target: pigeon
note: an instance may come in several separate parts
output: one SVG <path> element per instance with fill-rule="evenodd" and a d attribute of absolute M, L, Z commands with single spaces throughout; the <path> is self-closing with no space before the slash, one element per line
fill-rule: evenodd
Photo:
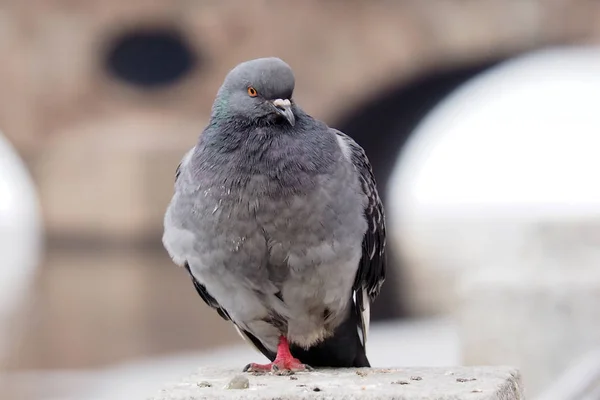
<path fill-rule="evenodd" d="M 336 368 L 371 367 L 366 352 L 370 304 L 377 296 L 385 279 L 385 216 L 369 161 L 364 151 L 352 138 L 305 113 L 294 100 L 295 76 L 289 65 L 278 57 L 267 57 L 242 62 L 229 72 L 217 93 L 208 123 L 194 147 L 185 154 L 176 169 L 174 193 L 164 216 L 163 244 L 174 263 L 186 269 L 199 296 L 224 319 L 231 322 L 243 338 L 270 360 L 268 364 L 249 363 L 243 370 L 253 372 L 295 372 L 327 367 Z"/>

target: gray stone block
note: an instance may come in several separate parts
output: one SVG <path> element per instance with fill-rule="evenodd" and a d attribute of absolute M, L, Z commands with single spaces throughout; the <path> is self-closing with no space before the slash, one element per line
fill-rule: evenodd
<path fill-rule="evenodd" d="M 201 369 L 177 383 L 171 384 L 160 392 L 153 400 L 243 399 L 254 400 L 279 399 L 283 400 L 310 399 L 386 399 L 409 400 L 512 400 L 523 399 L 522 388 L 518 371 L 508 367 L 480 367 L 416 368 L 389 369 L 385 368 L 359 369 L 326 369 L 286 376 L 245 374 L 250 383 L 248 389 L 227 389 L 229 382 L 240 375 L 239 369 L 220 369 L 207 367 Z"/>

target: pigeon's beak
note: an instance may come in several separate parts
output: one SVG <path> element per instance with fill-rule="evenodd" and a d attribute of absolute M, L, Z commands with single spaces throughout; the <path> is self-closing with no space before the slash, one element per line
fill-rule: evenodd
<path fill-rule="evenodd" d="M 291 108 L 291 103 L 289 99 L 277 99 L 272 101 L 277 113 L 282 116 L 293 126 L 295 125 L 295 117 Z"/>

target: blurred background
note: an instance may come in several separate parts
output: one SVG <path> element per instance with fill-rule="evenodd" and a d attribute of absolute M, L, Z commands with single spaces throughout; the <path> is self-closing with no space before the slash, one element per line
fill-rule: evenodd
<path fill-rule="evenodd" d="M 595 183 L 600 166 L 600 46 L 600 2 L 579 0 L 379 1 L 228 1 L 0 0 L 0 249 L 0 384 L 6 399 L 144 399 L 164 384 L 208 363 L 240 367 L 259 358 L 219 316 L 202 303 L 184 271 L 173 265 L 161 244 L 162 218 L 173 191 L 174 171 L 184 152 L 193 146 L 207 121 L 214 96 L 226 73 L 242 60 L 271 55 L 283 58 L 296 71 L 295 99 L 307 112 L 354 137 L 370 156 L 388 213 L 389 275 L 379 299 L 373 306 L 369 353 L 374 366 L 439 365 L 514 365 L 522 369 L 528 394 L 546 399 L 600 398 L 600 187 Z"/>

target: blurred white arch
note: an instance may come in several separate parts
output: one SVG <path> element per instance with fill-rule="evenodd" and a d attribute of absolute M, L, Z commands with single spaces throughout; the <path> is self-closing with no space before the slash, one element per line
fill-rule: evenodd
<path fill-rule="evenodd" d="M 569 48 L 535 53 L 504 64 L 470 81 L 450 96 L 432 112 L 415 130 L 413 139 L 408 143 L 399 178 L 409 185 L 396 187 L 399 194 L 419 207 L 486 205 L 504 207 L 509 204 L 523 209 L 523 205 L 552 205 L 552 212 L 588 212 L 588 206 L 597 212 L 600 201 L 600 185 L 590 185 L 586 179 L 596 174 L 589 168 L 600 167 L 598 152 L 600 145 L 600 49 Z M 527 211 L 537 211 L 537 206 Z"/>
<path fill-rule="evenodd" d="M 36 269 L 40 261 L 43 243 L 42 234 L 42 225 L 37 191 L 24 163 L 7 139 L 0 132 L 0 368 L 14 339 L 11 335 L 15 329 L 13 317 L 29 291 Z"/>
<path fill-rule="evenodd" d="M 472 79 L 443 100 L 417 127 L 402 154 L 390 179 L 391 189 L 388 210 L 390 230 L 413 268 L 425 269 L 417 280 L 444 271 L 439 279 L 451 278 L 455 270 L 489 263 L 510 264 L 522 255 L 523 247 L 539 222 L 553 222 L 600 216 L 600 185 L 596 183 L 600 169 L 600 47 L 559 47 L 533 52 L 505 62 Z"/>

